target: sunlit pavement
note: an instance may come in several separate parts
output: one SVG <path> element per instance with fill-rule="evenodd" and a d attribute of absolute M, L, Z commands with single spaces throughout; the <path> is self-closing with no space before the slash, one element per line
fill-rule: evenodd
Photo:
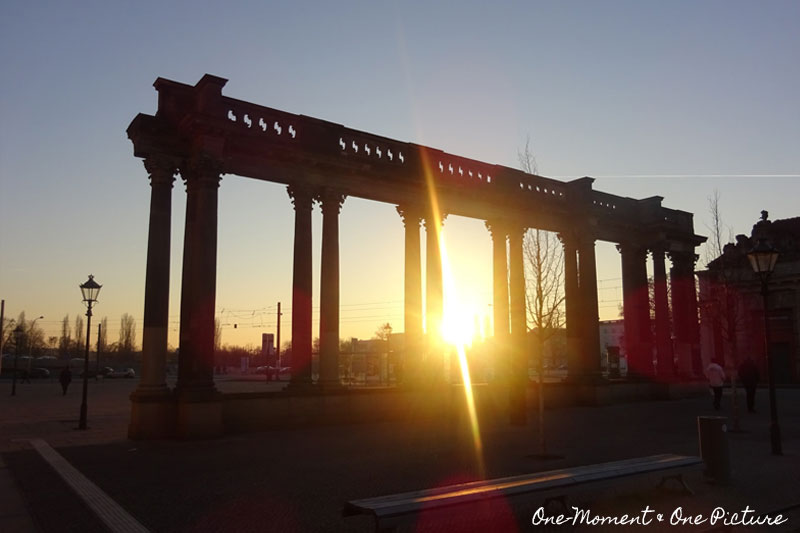
<path fill-rule="evenodd" d="M 10 398 L 10 381 L 0 381 L 0 450 L 7 468 L 0 469 L 0 487 L 16 487 L 35 531 L 104 531 L 102 525 L 28 444 L 27 439 L 42 438 L 151 531 L 370 531 L 373 525 L 369 517 L 342 518 L 340 512 L 344 501 L 473 479 L 477 472 L 469 435 L 448 425 L 394 424 L 331 426 L 269 431 L 198 442 L 135 442 L 126 440 L 130 392 L 135 388 L 136 380 L 109 380 L 89 383 L 89 431 L 76 431 L 81 395 L 81 381 L 74 381 L 65 397 L 55 379 L 18 385 L 17 396 Z M 535 420 L 526 428 L 501 427 L 483 434 L 484 456 L 489 478 L 659 453 L 698 454 L 696 416 L 716 414 L 708 397 L 680 401 L 547 410 L 546 429 L 550 453 L 565 456 L 560 460 L 543 461 L 527 457 L 537 452 L 538 435 Z M 700 472 L 687 477 L 696 496 L 658 492 L 650 481 L 623 485 L 578 495 L 569 502 L 605 514 L 637 513 L 646 506 L 668 514 L 680 506 L 685 514 L 708 514 L 718 506 L 734 512 L 749 507 L 759 513 L 784 509 L 800 503 L 800 389 L 779 390 L 778 400 L 784 455 L 780 457 L 770 455 L 768 394 L 761 388 L 757 400 L 757 414 L 742 414 L 742 433 L 729 433 L 733 480 L 725 487 L 704 481 Z M 225 376 L 217 381 L 221 391 L 282 386 Z M 516 514 L 517 528 L 531 531 L 530 514 L 541 502 L 531 497 Z M 9 505 L 0 506 L 0 531 L 25 531 L 25 522 L 11 522 Z M 767 531 L 800 530 L 800 514 L 790 510 L 790 522 Z M 701 531 L 711 527 L 707 523 L 687 529 Z M 663 525 L 652 530 L 677 530 L 682 528 Z M 450 531 L 453 525 L 440 525 L 433 530 Z M 3 474 L 14 483 L 3 486 Z M 584 530 L 603 531 L 597 527 L 584 526 Z M 453 518 L 464 513 L 456 508 Z M 724 408 L 731 406 L 727 395 Z"/>

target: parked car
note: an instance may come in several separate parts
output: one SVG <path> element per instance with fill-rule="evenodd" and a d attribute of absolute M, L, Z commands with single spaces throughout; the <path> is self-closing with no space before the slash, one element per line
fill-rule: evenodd
<path fill-rule="evenodd" d="M 30 370 L 29 375 L 30 378 L 38 379 L 45 378 L 50 378 L 50 372 L 48 369 L 40 367 L 35 367 Z"/>
<path fill-rule="evenodd" d="M 123 369 L 113 370 L 106 375 L 107 378 L 135 378 L 136 374 L 133 368 L 124 368 Z"/>
<path fill-rule="evenodd" d="M 114 369 L 110 367 L 103 367 L 98 372 L 94 369 L 90 369 L 88 372 L 88 377 L 93 378 L 98 375 L 103 377 L 107 377 L 110 373 L 114 372 Z M 82 370 L 79 375 L 80 378 L 83 378 L 84 373 Z"/>

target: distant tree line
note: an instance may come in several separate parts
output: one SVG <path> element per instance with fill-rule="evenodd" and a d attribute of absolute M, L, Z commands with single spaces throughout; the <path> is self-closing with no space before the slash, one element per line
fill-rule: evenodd
<path fill-rule="evenodd" d="M 60 359 L 80 358 L 84 356 L 86 345 L 86 326 L 83 316 L 77 314 L 71 322 L 69 314 L 64 316 L 60 325 L 60 334 L 47 337 L 42 327 L 34 320 L 28 320 L 23 310 L 16 319 L 4 319 L 2 324 L 3 352 L 9 354 L 30 355 L 36 357 L 46 355 L 56 356 Z M 108 317 L 103 317 L 100 321 L 99 336 L 96 329 L 90 333 L 90 352 L 98 350 L 105 355 L 115 355 L 122 359 L 129 359 L 137 352 L 136 335 L 136 321 L 130 314 L 124 313 L 120 321 L 119 338 L 117 342 L 108 344 Z"/>

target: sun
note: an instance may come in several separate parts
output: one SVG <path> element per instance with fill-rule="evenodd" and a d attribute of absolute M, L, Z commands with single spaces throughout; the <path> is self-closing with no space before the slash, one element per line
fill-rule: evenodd
<path fill-rule="evenodd" d="M 476 333 L 474 325 L 474 315 L 464 306 L 458 303 L 457 295 L 453 295 L 446 299 L 443 319 L 442 322 L 442 340 L 447 343 L 460 347 L 471 346 L 475 337 Z"/>

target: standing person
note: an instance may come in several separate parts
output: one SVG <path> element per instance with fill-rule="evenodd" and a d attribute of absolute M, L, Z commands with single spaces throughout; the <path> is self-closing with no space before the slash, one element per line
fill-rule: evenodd
<path fill-rule="evenodd" d="M 716 359 L 712 359 L 706 370 L 706 375 L 709 381 L 709 384 L 713 392 L 714 397 L 713 404 L 715 410 L 719 411 L 721 406 L 721 400 L 723 387 L 725 379 L 725 373 L 722 367 Z"/>
<path fill-rule="evenodd" d="M 59 378 L 60 383 L 63 391 L 63 395 L 66 395 L 67 390 L 72 379 L 72 374 L 67 365 L 61 372 Z"/>
<path fill-rule="evenodd" d="M 738 370 L 739 377 L 746 391 L 747 404 L 748 412 L 753 413 L 755 412 L 754 406 L 756 389 L 759 378 L 759 372 L 757 366 L 749 355 L 746 360 L 741 364 Z"/>

